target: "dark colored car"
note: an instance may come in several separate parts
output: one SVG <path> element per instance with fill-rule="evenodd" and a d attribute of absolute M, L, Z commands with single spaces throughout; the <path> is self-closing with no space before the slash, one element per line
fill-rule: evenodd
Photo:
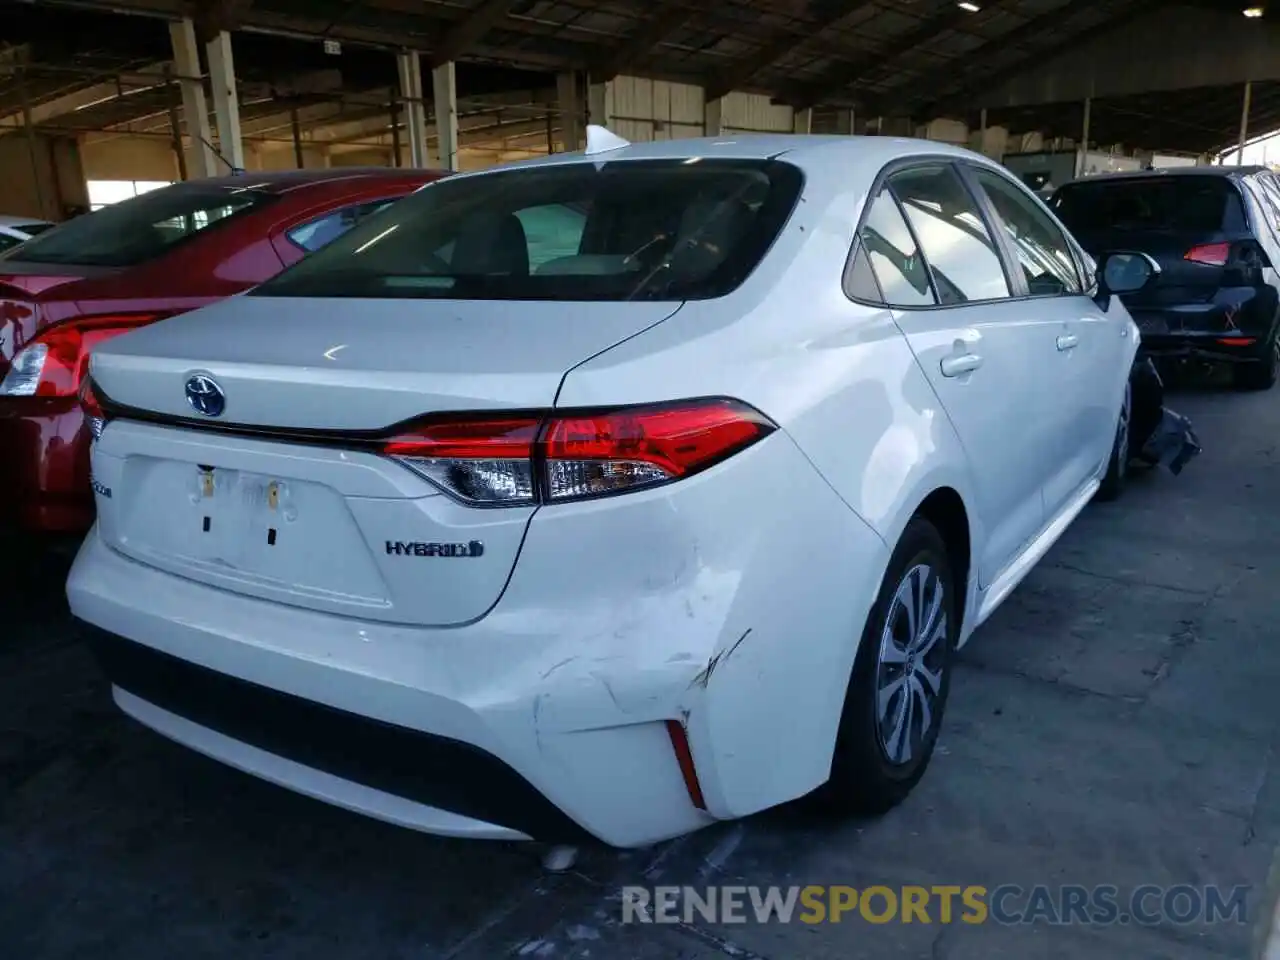
<path fill-rule="evenodd" d="M 265 280 L 341 234 L 365 216 L 441 176 L 439 172 L 352 168 L 244 175 L 184 182 L 151 192 L 61 224 L 0 256 L 0 531 L 83 534 L 94 519 L 86 424 L 77 402 L 90 350 L 102 340 L 238 293 Z"/>
<path fill-rule="evenodd" d="M 1280 371 L 1280 273 L 1280 181 L 1263 167 L 1192 167 L 1097 176 L 1062 185 L 1052 196 L 1048 204 L 1090 254 L 1096 257 L 1103 251 L 1134 250 L 1150 254 L 1162 268 L 1158 280 L 1140 291 L 1122 298 L 1140 329 L 1144 353 L 1161 365 L 1170 360 L 1193 359 L 1231 363 L 1236 386 L 1246 389 L 1270 389 Z"/>

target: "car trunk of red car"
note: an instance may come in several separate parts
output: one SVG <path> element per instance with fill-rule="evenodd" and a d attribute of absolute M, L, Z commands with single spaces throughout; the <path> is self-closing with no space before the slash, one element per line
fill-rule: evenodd
<path fill-rule="evenodd" d="M 13 358 L 41 329 L 49 324 L 77 314 L 79 310 L 74 300 L 56 298 L 50 295 L 57 288 L 77 281 L 114 274 L 118 269 L 69 264 L 27 263 L 0 258 L 0 381 L 7 374 Z"/>

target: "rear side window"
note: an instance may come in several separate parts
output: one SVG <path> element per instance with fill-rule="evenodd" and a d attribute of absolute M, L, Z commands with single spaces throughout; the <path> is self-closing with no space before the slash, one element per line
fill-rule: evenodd
<path fill-rule="evenodd" d="M 254 290 L 254 296 L 422 297 L 497 300 L 680 300 L 719 297 L 733 290 L 757 267 L 789 217 L 804 183 L 799 169 L 777 160 L 626 160 L 545 165 L 440 180 L 415 193 Z"/>
<path fill-rule="evenodd" d="M 931 270 L 939 302 L 948 305 L 1010 297 L 1010 290 L 1000 255 L 973 199 L 953 168 L 940 165 L 907 170 L 891 177 L 890 185 L 902 206 Z"/>
<path fill-rule="evenodd" d="M 366 218 L 390 205 L 395 199 L 383 199 L 372 202 L 349 206 L 332 212 L 287 231 L 286 236 L 294 244 L 309 252 L 317 250 L 338 238 Z"/>
<path fill-rule="evenodd" d="M 1210 175 L 1085 181 L 1062 186 L 1049 204 L 1061 221 L 1076 235 L 1109 232 L 1156 232 L 1192 234 L 1244 231 L 1247 225 L 1240 194 L 1228 178 Z"/>
<path fill-rule="evenodd" d="M 882 190 L 867 212 L 859 241 L 868 259 L 886 303 L 891 306 L 908 307 L 934 306 L 937 302 L 930 280 L 928 269 L 895 200 L 887 190 Z M 858 299 L 869 299 L 864 292 Z"/>
<path fill-rule="evenodd" d="M 189 182 L 149 192 L 66 222 L 56 229 L 32 238 L 9 255 L 10 261 L 114 267 L 134 266 L 166 253 L 169 249 L 201 232 L 273 201 L 276 195 L 246 185 L 234 186 Z"/>
<path fill-rule="evenodd" d="M 44 232 L 55 225 L 49 222 L 34 222 L 15 225 L 15 229 L 31 237 Z"/>

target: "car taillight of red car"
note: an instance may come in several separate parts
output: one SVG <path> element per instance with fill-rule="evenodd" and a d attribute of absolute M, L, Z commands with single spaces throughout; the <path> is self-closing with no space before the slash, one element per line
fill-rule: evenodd
<path fill-rule="evenodd" d="M 0 386 L 0 397 L 77 398 L 87 369 L 90 351 L 100 342 L 162 318 L 155 314 L 133 314 L 88 317 L 65 321 L 46 328 L 33 338 L 14 356 L 9 370 Z"/>

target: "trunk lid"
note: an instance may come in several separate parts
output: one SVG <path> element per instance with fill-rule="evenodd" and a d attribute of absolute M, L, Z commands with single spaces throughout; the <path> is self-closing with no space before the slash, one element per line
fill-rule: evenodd
<path fill-rule="evenodd" d="M 0 381 L 5 376 L 16 353 L 47 323 L 75 313 L 74 305 L 51 317 L 48 311 L 41 308 L 40 301 L 47 292 L 87 278 L 115 273 L 114 269 L 60 264 L 29 263 L 0 258 Z"/>
<path fill-rule="evenodd" d="M 321 300 L 239 297 L 117 337 L 94 352 L 93 380 L 110 402 L 186 423 L 112 420 L 93 451 L 100 534 L 113 548 L 141 562 L 234 592 L 324 612 L 397 623 L 445 626 L 479 619 L 497 602 L 514 565 L 533 506 L 484 509 L 465 505 L 358 439 L 425 414 L 551 408 L 566 371 L 673 313 L 677 304 L 631 303 Z M 226 411 L 218 420 L 251 428 L 245 434 L 197 428 L 184 388 L 193 373 L 207 374 L 226 392 Z M 285 431 L 319 431 L 340 437 L 318 443 L 299 439 Z"/>

